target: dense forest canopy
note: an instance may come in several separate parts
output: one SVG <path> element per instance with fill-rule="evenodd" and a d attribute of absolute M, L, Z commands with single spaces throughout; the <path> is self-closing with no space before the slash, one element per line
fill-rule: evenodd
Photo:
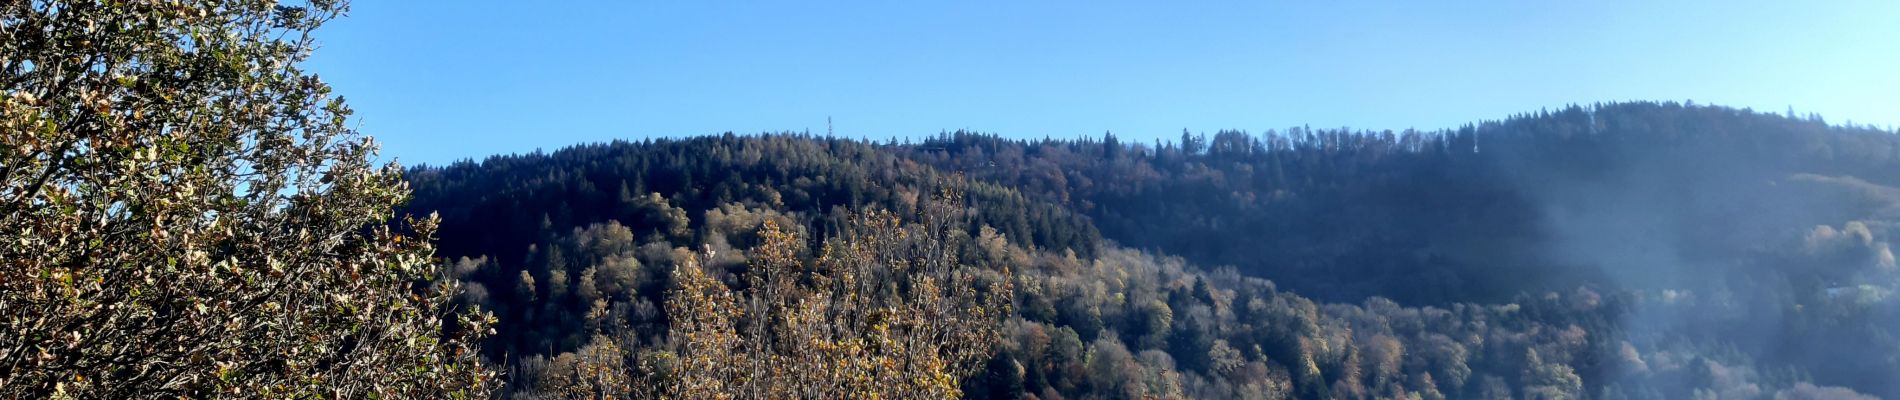
<path fill-rule="evenodd" d="M 1436 132 L 1295 128 L 1284 131 L 1183 133 L 1179 140 L 1133 143 L 1115 137 L 1027 140 L 956 131 L 916 141 L 873 142 L 789 133 L 624 141 L 411 169 L 406 175 L 417 192 L 407 211 L 442 215 L 440 251 L 469 290 L 459 302 L 496 312 L 499 331 L 485 346 L 488 357 L 509 366 L 511 396 L 535 399 L 616 388 L 576 371 L 593 371 L 681 388 L 677 367 L 696 355 L 682 351 L 679 321 L 709 318 L 675 306 L 684 277 L 704 272 L 745 299 L 778 298 L 751 278 L 770 265 L 828 265 L 841 257 L 823 250 L 861 237 L 863 213 L 892 212 L 899 224 L 947 228 L 919 258 L 943 257 L 968 276 L 959 286 L 986 293 L 1007 282 L 1011 302 L 1004 319 L 942 318 L 951 331 L 992 323 L 1000 336 L 977 371 L 953 377 L 961 395 L 990 398 L 1200 397 L 1205 398 L 1785 398 L 1900 397 L 1900 339 L 1896 339 L 1895 261 L 1889 243 L 1900 200 L 1900 144 L 1894 132 L 1724 107 L 1640 102 L 1565 107 Z M 732 314 L 735 326 L 764 328 L 751 338 L 790 337 L 798 307 Z M 815 266 L 786 288 L 804 288 L 833 273 Z M 774 352 L 720 356 L 752 360 Z M 777 354 L 787 363 L 815 354 Z"/>

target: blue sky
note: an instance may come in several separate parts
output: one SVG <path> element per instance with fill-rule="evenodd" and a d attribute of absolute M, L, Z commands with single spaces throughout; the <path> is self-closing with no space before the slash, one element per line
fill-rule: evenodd
<path fill-rule="evenodd" d="M 837 135 L 880 139 L 968 129 L 1013 136 L 1069 138 L 1111 131 L 1125 139 L 1175 138 L 1183 128 L 1208 132 L 1231 128 L 1257 132 L 1297 125 L 1378 129 L 1434 129 L 1574 103 L 1629 100 L 1684 100 L 1776 111 L 1819 112 L 1833 121 L 1900 126 L 1900 2 L 1892 1 L 1241 1 L 1227 2 L 1037 1 L 920 1 L 870 2 L 357 0 L 350 16 L 318 31 L 322 46 L 307 67 L 334 85 L 357 108 L 357 127 L 384 143 L 384 155 L 412 165 L 626 138 L 793 130 L 823 133 L 829 116 Z"/>

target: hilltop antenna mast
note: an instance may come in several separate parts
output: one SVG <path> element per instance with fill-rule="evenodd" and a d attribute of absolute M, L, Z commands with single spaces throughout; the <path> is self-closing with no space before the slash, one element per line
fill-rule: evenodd
<path fill-rule="evenodd" d="M 827 116 L 827 137 L 835 137 L 833 130 L 832 120 L 832 116 Z"/>

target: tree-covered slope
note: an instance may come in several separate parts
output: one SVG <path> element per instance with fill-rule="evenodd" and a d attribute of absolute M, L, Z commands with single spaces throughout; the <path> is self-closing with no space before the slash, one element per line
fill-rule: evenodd
<path fill-rule="evenodd" d="M 1021 190 L 1088 215 L 1106 237 L 1128 246 L 1180 255 L 1203 265 L 1233 265 L 1250 274 L 1269 277 L 1320 298 L 1348 301 L 1378 294 L 1410 303 L 1506 300 L 1528 287 L 1562 287 L 1619 278 L 1626 254 L 1599 256 L 1566 253 L 1639 251 L 1692 253 L 1694 257 L 1732 256 L 1793 227 L 1799 233 L 1818 224 L 1839 224 L 1868 213 L 1865 202 L 1794 178 L 1798 174 L 1856 178 L 1880 185 L 1900 184 L 1900 146 L 1892 133 L 1718 107 L 1697 107 L 1668 103 L 1623 103 L 1540 112 L 1446 131 L 1373 132 L 1299 127 L 1256 135 L 1226 130 L 1209 137 L 1184 133 L 1180 142 L 1122 143 L 1112 135 L 1099 139 L 1023 141 L 978 134 L 944 134 L 918 145 L 888 147 L 920 162 Z M 1591 240 L 1597 249 L 1574 249 Z"/>
<path fill-rule="evenodd" d="M 1726 108 L 1627 102 L 1543 112 L 1446 131 L 1393 133 L 1299 128 L 1257 136 L 1235 131 L 1144 145 L 1113 138 L 1027 141 L 958 132 L 914 143 L 875 143 L 797 135 L 732 136 L 619 142 L 410 170 L 414 211 L 442 213 L 441 251 L 470 289 L 461 304 L 495 311 L 500 332 L 487 345 L 489 355 L 511 366 L 511 392 L 524 398 L 580 393 L 691 394 L 680 370 L 703 358 L 797 361 L 812 354 L 693 352 L 682 346 L 723 332 L 683 334 L 679 322 L 713 317 L 675 306 L 684 292 L 680 271 L 704 271 L 745 300 L 819 295 L 842 256 L 830 249 L 871 240 L 859 232 L 863 213 L 890 209 L 908 229 L 947 229 L 920 259 L 945 259 L 986 288 L 1010 288 L 1010 312 L 995 319 L 938 318 L 946 326 L 983 325 L 999 333 L 980 372 L 956 377 L 964 396 L 997 398 L 1279 398 L 1831 398 L 1865 393 L 1900 396 L 1888 378 L 1900 373 L 1894 262 L 1888 245 L 1900 193 L 1893 133 Z M 798 306 L 733 313 L 738 334 L 748 338 L 802 337 Z M 795 265 L 803 278 L 761 286 L 772 265 Z M 935 208 L 944 192 L 964 195 Z"/>
<path fill-rule="evenodd" d="M 856 208 L 872 205 L 894 208 L 915 207 L 921 198 L 946 186 L 966 191 L 973 205 L 981 210 L 976 220 L 1019 238 L 1033 238 L 1033 246 L 1091 254 L 1100 240 L 1093 227 L 1079 215 L 1052 203 L 1035 200 L 1011 188 L 974 182 L 916 163 L 863 142 L 789 134 L 753 136 L 728 136 L 652 140 L 575 146 L 551 153 L 491 157 L 480 163 L 465 162 L 443 167 L 412 168 L 408 176 L 417 193 L 408 209 L 417 212 L 440 212 L 444 218 L 442 254 L 450 257 L 488 255 L 515 261 L 528 245 L 565 230 L 611 219 L 637 228 L 636 234 L 682 239 L 698 235 L 693 231 L 704 223 L 703 213 L 729 203 L 748 203 L 763 207 L 823 215 L 837 208 Z M 819 225 L 817 229 L 831 229 L 836 225 Z"/>

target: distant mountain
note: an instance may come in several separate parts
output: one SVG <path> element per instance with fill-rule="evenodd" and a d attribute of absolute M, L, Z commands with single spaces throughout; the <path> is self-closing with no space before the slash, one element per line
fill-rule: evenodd
<path fill-rule="evenodd" d="M 1870 394 L 1900 398 L 1900 341 L 1891 333 L 1900 315 L 1892 240 L 1900 196 L 1900 137 L 1891 132 L 1730 108 L 1642 102 L 1566 107 L 1430 133 L 1299 128 L 1261 133 L 1183 134 L 1177 142 L 1128 143 L 1112 135 L 1070 140 L 1020 140 L 960 131 L 909 143 L 883 143 L 783 134 L 616 142 L 409 170 L 415 197 L 406 212 L 442 216 L 439 252 L 471 288 L 462 302 L 497 312 L 501 330 L 487 346 L 491 356 L 513 367 L 512 390 L 521 398 L 557 394 L 567 372 L 601 363 L 578 355 L 611 347 L 624 357 L 620 374 L 657 377 L 672 358 L 667 305 L 683 255 L 697 253 L 734 288 L 745 288 L 768 220 L 795 227 L 818 259 L 823 238 L 847 241 L 851 215 L 866 209 L 893 210 L 911 224 L 938 192 L 963 193 L 956 219 L 961 266 L 1013 282 L 1013 312 L 995 327 L 1003 336 L 982 371 L 957 383 L 970 397 L 1431 398 L 1816 398 Z"/>

